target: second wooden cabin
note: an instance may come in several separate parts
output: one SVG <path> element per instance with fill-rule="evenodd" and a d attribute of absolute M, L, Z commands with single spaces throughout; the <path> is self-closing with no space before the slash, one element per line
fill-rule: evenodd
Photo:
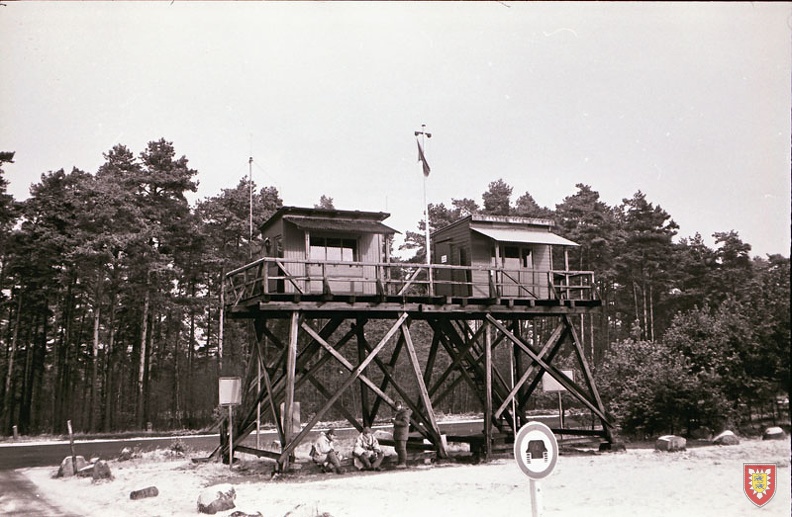
<path fill-rule="evenodd" d="M 554 278 L 553 246 L 577 246 L 577 244 L 552 232 L 552 220 L 511 216 L 499 216 L 474 214 L 458 220 L 451 224 L 432 233 L 432 263 L 438 265 L 434 272 L 436 295 L 446 296 L 482 298 L 495 297 L 545 299 L 556 297 L 551 292 Z M 465 266 L 455 268 L 444 266 Z"/>

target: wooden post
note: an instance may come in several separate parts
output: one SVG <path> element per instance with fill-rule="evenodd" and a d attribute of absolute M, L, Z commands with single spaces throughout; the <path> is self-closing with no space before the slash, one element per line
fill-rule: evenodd
<path fill-rule="evenodd" d="M 71 457 L 72 457 L 72 462 L 73 474 L 77 474 L 76 456 L 75 452 L 74 447 L 73 433 L 71 420 L 67 420 L 67 425 L 69 437 Z"/>
<path fill-rule="evenodd" d="M 485 348 L 485 395 L 484 399 L 485 405 L 484 423 L 485 443 L 485 453 L 488 460 L 492 457 L 492 378 L 492 326 L 485 322 L 486 327 Z"/>
<path fill-rule="evenodd" d="M 233 405 L 229 404 L 228 406 L 229 410 L 229 442 L 228 440 L 229 445 L 228 449 L 229 459 L 229 469 L 232 469 L 233 465 Z"/>
<path fill-rule="evenodd" d="M 299 326 L 299 312 L 293 311 L 291 317 L 290 334 L 286 362 L 286 389 L 284 405 L 284 410 L 282 415 L 285 443 L 291 443 L 293 432 L 293 414 L 295 387 L 295 376 Z M 287 455 L 282 463 L 284 470 L 287 470 L 289 465 L 289 458 Z"/>

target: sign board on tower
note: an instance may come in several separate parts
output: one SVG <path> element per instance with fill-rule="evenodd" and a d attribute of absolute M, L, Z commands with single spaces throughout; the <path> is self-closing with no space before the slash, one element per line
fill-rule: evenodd
<path fill-rule="evenodd" d="M 222 406 L 241 405 L 241 377 L 219 377 L 219 404 Z"/>

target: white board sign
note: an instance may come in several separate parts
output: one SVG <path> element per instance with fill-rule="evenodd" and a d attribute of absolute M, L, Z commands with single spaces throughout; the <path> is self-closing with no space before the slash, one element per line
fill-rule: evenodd
<path fill-rule="evenodd" d="M 222 406 L 233 405 L 237 405 L 241 404 L 241 379 L 238 377 L 219 377 L 219 404 Z"/>
<path fill-rule="evenodd" d="M 542 379 L 542 389 L 544 392 L 567 391 L 566 388 L 547 372 L 544 372 Z M 561 370 L 562 375 L 563 374 L 570 379 L 568 380 L 574 381 L 574 376 L 572 370 Z"/>

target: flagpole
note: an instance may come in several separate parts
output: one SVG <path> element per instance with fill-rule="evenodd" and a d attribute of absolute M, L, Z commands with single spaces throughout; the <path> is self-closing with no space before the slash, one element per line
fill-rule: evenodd
<path fill-rule="evenodd" d="M 431 133 L 426 132 L 426 125 L 422 123 L 422 130 L 415 132 L 415 136 L 421 135 L 421 144 L 419 147 L 421 151 L 420 158 L 422 162 L 423 182 L 423 196 L 425 215 L 425 240 L 426 260 L 428 275 L 428 290 L 429 296 L 434 296 L 431 262 L 430 241 L 430 231 L 428 205 L 426 191 L 426 182 L 428 175 L 428 165 L 425 158 L 425 138 L 431 138 Z"/>

